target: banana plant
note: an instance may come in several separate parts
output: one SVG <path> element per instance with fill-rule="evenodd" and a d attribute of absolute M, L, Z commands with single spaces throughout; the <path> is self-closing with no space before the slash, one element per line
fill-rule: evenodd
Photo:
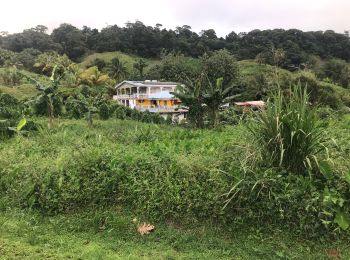
<path fill-rule="evenodd" d="M 63 77 L 65 73 L 59 74 L 56 72 L 57 68 L 57 66 L 55 66 L 52 72 L 50 79 L 50 83 L 46 86 L 42 84 L 36 80 L 23 73 L 21 74 L 25 77 L 32 83 L 36 86 L 36 89 L 40 92 L 36 99 L 31 101 L 38 102 L 43 101 L 45 102 L 47 106 L 48 116 L 48 127 L 49 129 L 53 128 L 54 124 L 55 115 L 54 106 L 54 101 L 57 100 L 62 101 L 61 95 L 60 94 L 58 90 L 60 81 Z"/>
<path fill-rule="evenodd" d="M 207 105 L 210 118 L 211 119 L 212 127 L 216 127 L 218 125 L 219 121 L 219 111 L 221 106 L 240 95 L 231 95 L 231 93 L 233 89 L 233 85 L 231 86 L 225 86 L 223 83 L 223 78 L 219 78 L 216 80 L 216 84 L 212 84 L 208 79 L 208 86 L 204 89 L 203 94 L 203 102 Z"/>
<path fill-rule="evenodd" d="M 26 131 L 22 131 L 23 127 L 27 124 L 27 122 L 26 118 L 22 118 L 18 123 L 16 127 L 8 127 L 9 130 L 15 132 L 16 134 L 20 134 L 25 132 Z"/>
<path fill-rule="evenodd" d="M 181 100 L 181 105 L 185 106 L 185 108 L 188 108 L 188 118 L 193 125 L 197 128 L 204 128 L 204 119 L 205 109 L 203 105 L 203 101 L 202 88 L 203 82 L 201 77 L 191 82 L 188 78 L 185 85 L 178 85 L 175 92 L 170 93 Z"/>

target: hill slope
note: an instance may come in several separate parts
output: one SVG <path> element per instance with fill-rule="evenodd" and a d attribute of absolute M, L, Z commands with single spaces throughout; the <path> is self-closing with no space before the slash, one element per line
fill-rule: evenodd
<path fill-rule="evenodd" d="M 106 62 L 110 62 L 113 58 L 117 58 L 124 62 L 126 66 L 129 70 L 133 70 L 133 65 L 136 61 L 140 59 L 140 57 L 116 51 L 117 52 L 115 52 L 93 53 L 84 58 L 82 62 L 80 63 L 81 67 L 85 68 L 87 67 L 94 62 L 95 59 L 101 59 L 105 61 Z M 146 61 L 148 65 L 152 65 L 160 62 L 156 59 L 149 59 L 141 58 Z"/>

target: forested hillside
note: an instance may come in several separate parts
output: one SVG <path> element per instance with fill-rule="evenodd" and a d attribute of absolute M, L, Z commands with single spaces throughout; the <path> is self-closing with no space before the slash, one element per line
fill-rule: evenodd
<path fill-rule="evenodd" d="M 2 33 L 0 40 L 0 47 L 15 52 L 21 52 L 27 49 L 32 48 L 41 52 L 50 51 L 55 51 L 61 54 L 66 54 L 75 62 L 88 53 L 95 52 L 108 52 L 119 51 L 144 57 L 151 58 L 160 57 L 162 52 L 180 52 L 186 56 L 199 57 L 206 53 L 221 49 L 226 48 L 240 60 L 257 58 L 257 55 L 271 63 L 269 52 L 272 48 L 285 50 L 286 56 L 282 66 L 291 69 L 314 63 L 317 56 L 322 59 L 336 58 L 348 61 L 350 60 L 350 43 L 348 35 L 340 34 L 330 30 L 322 31 L 305 32 L 296 29 L 288 30 L 279 29 L 267 30 L 254 30 L 250 32 L 232 32 L 224 37 L 218 37 L 213 29 L 202 30 L 199 34 L 191 30 L 189 25 L 178 26 L 175 30 L 163 28 L 161 24 L 153 26 L 148 26 L 139 21 L 134 23 L 128 23 L 123 27 L 116 25 L 109 26 L 99 30 L 85 26 L 81 29 L 69 24 L 62 24 L 53 30 L 51 34 L 47 34 L 47 27 L 41 25 L 25 30 L 21 33 L 11 34 Z"/>

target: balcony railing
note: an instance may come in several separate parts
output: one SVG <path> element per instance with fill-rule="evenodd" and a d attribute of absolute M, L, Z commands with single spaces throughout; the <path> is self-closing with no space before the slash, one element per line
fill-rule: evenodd
<path fill-rule="evenodd" d="M 177 111 L 178 107 L 176 106 L 167 107 L 163 106 L 135 106 L 136 109 L 143 112 L 147 110 L 151 112 L 173 112 Z"/>
<path fill-rule="evenodd" d="M 114 94 L 113 99 L 117 100 L 118 99 L 136 98 L 145 99 L 149 97 L 149 95 L 148 94 L 140 93 L 139 94 L 135 93 L 136 94 L 129 94 L 115 95 Z"/>

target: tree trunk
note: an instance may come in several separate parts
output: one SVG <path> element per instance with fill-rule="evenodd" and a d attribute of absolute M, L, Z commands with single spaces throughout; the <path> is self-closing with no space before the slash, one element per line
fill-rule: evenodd
<path fill-rule="evenodd" d="M 212 126 L 214 128 L 216 128 L 218 125 L 218 109 L 214 108 L 212 108 L 210 114 L 211 114 Z"/>

